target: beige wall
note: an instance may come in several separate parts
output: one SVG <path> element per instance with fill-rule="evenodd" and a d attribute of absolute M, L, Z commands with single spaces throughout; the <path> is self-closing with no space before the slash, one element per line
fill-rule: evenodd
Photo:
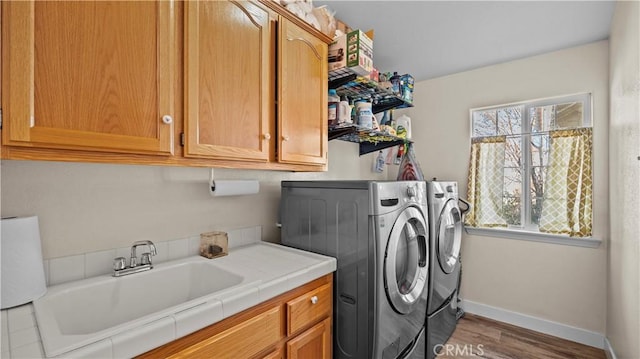
<path fill-rule="evenodd" d="M 611 95 L 610 134 L 610 180 L 612 184 L 610 192 L 611 214 L 611 236 L 609 250 L 607 324 L 607 336 L 618 358 L 623 359 L 639 358 L 640 354 L 640 184 L 640 174 L 638 157 L 640 153 L 640 2 L 617 2 L 612 25 L 610 40 L 610 73 Z"/>
<path fill-rule="evenodd" d="M 21 161 L 1 161 L 1 216 L 38 214 L 45 258 L 52 258 L 130 245 L 134 240 L 147 239 L 158 241 L 184 238 L 207 231 L 231 229 L 259 225 L 263 225 L 263 239 L 271 241 L 279 241 L 279 231 L 276 227 L 281 179 L 340 179 L 385 178 L 386 174 L 371 173 L 373 154 L 358 157 L 358 144 L 334 140 L 329 143 L 329 171 L 324 173 L 297 173 L 270 171 L 230 170 L 216 169 L 213 176 L 218 179 L 259 179 L 261 187 L 258 195 L 213 198 L 208 193 L 207 184 L 209 176 L 209 169 L 73 163 Z"/>
<path fill-rule="evenodd" d="M 585 92 L 593 93 L 595 170 L 594 177 L 594 236 L 607 241 L 609 229 L 608 197 L 608 41 L 596 43 L 417 83 L 415 87 L 415 107 L 409 110 L 417 156 L 426 177 L 459 181 L 463 198 L 466 192 L 470 126 L 469 108 Z M 489 237 L 464 235 L 462 250 L 463 272 L 461 295 L 463 299 L 528 315 L 599 333 L 605 333 L 606 289 L 606 243 L 595 249 Z"/>

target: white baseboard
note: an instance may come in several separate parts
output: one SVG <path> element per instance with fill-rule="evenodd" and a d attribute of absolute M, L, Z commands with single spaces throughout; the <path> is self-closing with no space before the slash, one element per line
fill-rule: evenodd
<path fill-rule="evenodd" d="M 612 346 L 608 339 L 608 338 L 605 337 L 604 342 L 604 350 L 607 357 L 607 359 L 617 359 L 617 357 Z"/>
<path fill-rule="evenodd" d="M 466 300 L 462 300 L 461 305 L 466 312 L 496 320 L 539 332 L 576 342 L 601 349 L 605 349 L 605 336 L 602 334 L 543 319 L 487 305 Z M 614 355 L 611 359 L 616 359 Z"/>

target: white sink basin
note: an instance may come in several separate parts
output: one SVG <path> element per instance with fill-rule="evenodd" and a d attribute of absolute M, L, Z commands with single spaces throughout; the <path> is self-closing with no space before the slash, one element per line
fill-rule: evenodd
<path fill-rule="evenodd" d="M 212 294 L 219 294 L 247 282 L 245 277 L 223 269 L 212 262 L 195 257 L 183 260 L 157 265 L 151 270 L 116 278 L 108 276 L 97 277 L 50 288 L 47 294 L 33 303 L 45 350 L 48 356 L 57 355 L 95 341 L 207 302 Z"/>
<path fill-rule="evenodd" d="M 242 282 L 242 277 L 206 263 L 195 263 L 191 262 L 135 274 L 120 278 L 115 278 L 63 291 L 53 295 L 41 304 L 45 304 L 54 316 L 61 334 L 67 335 L 90 334 L 148 315 L 233 286 Z"/>
<path fill-rule="evenodd" d="M 124 358 L 138 355 L 226 318 L 335 270 L 336 259 L 268 243 L 261 243 L 232 249 L 227 256 L 211 260 L 196 256 L 156 265 L 151 270 L 116 278 L 106 275 L 49 287 L 47 294 L 33 302 L 38 327 L 46 357 L 83 358 Z"/>

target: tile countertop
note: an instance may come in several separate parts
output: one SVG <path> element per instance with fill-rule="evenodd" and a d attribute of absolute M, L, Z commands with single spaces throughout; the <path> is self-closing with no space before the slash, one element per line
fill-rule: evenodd
<path fill-rule="evenodd" d="M 172 335 L 160 340 L 148 340 L 142 337 L 136 337 L 137 333 L 122 333 L 131 337 L 123 343 L 110 338 L 61 355 L 60 358 L 113 358 L 130 357 L 140 354 L 216 322 L 336 270 L 336 259 L 275 244 L 261 242 L 256 244 L 230 249 L 227 256 L 214 259 L 220 267 L 233 269 L 241 268 L 245 271 L 250 271 L 259 278 L 259 282 L 254 282 L 232 297 L 223 300 L 219 315 L 211 316 L 200 315 L 196 321 L 183 321 L 181 317 L 171 316 L 164 319 L 172 322 L 171 329 Z M 29 303 L 21 306 L 1 311 L 2 325 L 0 329 L 2 337 L 1 358 L 5 359 L 27 358 L 32 359 L 45 357 L 44 351 L 37 325 L 33 305 Z M 211 318 L 207 323 L 202 318 Z"/>

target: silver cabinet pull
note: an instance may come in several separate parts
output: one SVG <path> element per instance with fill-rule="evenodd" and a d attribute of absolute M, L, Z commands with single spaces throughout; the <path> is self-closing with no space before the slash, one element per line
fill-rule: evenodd
<path fill-rule="evenodd" d="M 311 302 L 312 304 L 316 304 L 318 301 L 318 297 L 316 296 L 312 296 L 311 298 Z"/>
<path fill-rule="evenodd" d="M 163 123 L 167 124 L 171 124 L 173 121 L 173 120 L 172 116 L 168 115 L 164 115 L 163 117 L 162 115 L 162 119 Z"/>
<path fill-rule="evenodd" d="M 288 136 L 283 136 L 283 141 L 289 141 L 290 139 L 290 137 Z"/>
<path fill-rule="evenodd" d="M 265 140 L 269 140 L 271 139 L 271 135 L 268 133 L 267 133 L 263 135 L 263 137 Z"/>

